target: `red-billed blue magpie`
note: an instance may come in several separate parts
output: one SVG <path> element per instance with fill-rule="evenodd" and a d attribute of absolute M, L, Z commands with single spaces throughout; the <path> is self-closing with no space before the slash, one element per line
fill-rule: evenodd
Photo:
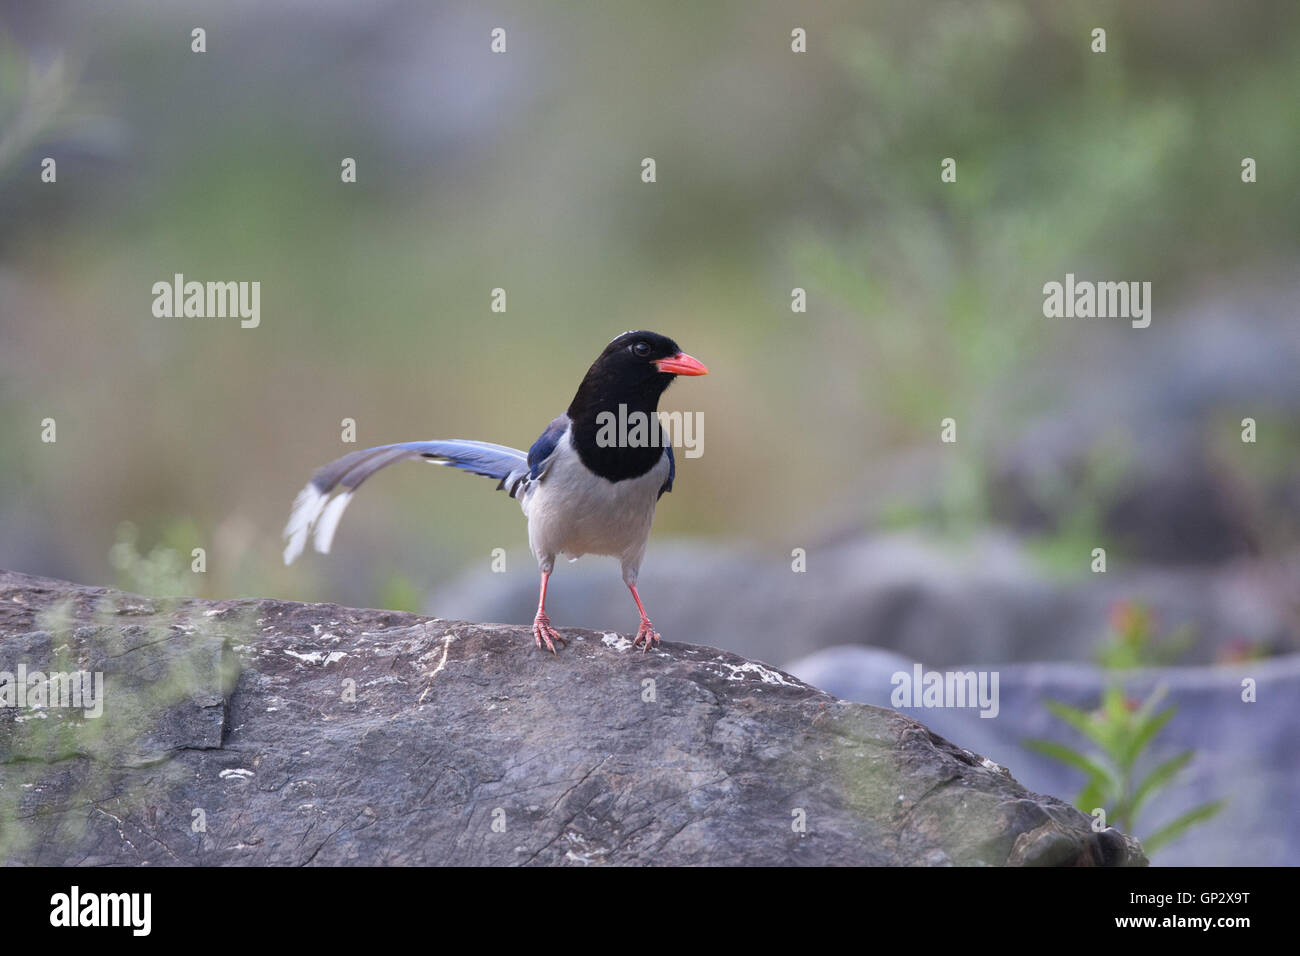
<path fill-rule="evenodd" d="M 614 338 L 589 368 L 566 412 L 553 420 L 526 453 L 515 448 L 473 440 L 439 440 L 404 442 L 352 452 L 319 469 L 295 501 L 285 533 L 284 561 L 289 564 L 301 553 L 312 530 L 317 552 L 328 553 L 342 513 L 356 490 L 373 472 L 406 459 L 422 459 L 499 480 L 498 487 L 519 500 L 528 521 L 530 547 L 539 564 L 541 575 L 539 603 L 532 630 L 537 644 L 555 653 L 554 641 L 567 643 L 545 614 L 547 585 L 557 553 L 576 558 L 587 553 L 616 556 L 640 614 L 640 624 L 634 645 L 646 650 L 660 640 L 643 607 L 636 585 L 658 499 L 673 487 L 675 462 L 670 442 L 610 440 L 610 416 L 625 422 L 640 412 L 643 421 L 655 417 L 660 396 L 678 375 L 703 376 L 709 370 L 666 337 L 649 331 L 631 331 Z"/>

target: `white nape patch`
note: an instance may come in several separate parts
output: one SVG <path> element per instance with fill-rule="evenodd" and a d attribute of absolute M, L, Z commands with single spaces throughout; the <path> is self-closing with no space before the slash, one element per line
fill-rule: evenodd
<path fill-rule="evenodd" d="M 620 652 L 626 651 L 632 647 L 632 642 L 622 637 L 616 633 L 605 633 L 602 638 L 602 643 L 606 646 L 610 647 Z"/>
<path fill-rule="evenodd" d="M 236 769 L 226 769 L 221 771 L 219 775 L 220 779 L 228 779 L 232 778 L 247 779 L 254 776 L 254 772 L 250 770 L 242 768 Z"/>
<path fill-rule="evenodd" d="M 325 505 L 326 496 L 309 483 L 296 497 L 291 511 L 291 515 L 283 533 L 287 541 L 283 556 L 285 564 L 289 565 L 303 552 L 310 529 L 316 521 Z"/>
<path fill-rule="evenodd" d="M 317 523 L 314 538 L 314 546 L 319 553 L 328 554 L 341 517 L 352 497 L 353 492 L 347 492 L 337 496 L 326 506 Z"/>

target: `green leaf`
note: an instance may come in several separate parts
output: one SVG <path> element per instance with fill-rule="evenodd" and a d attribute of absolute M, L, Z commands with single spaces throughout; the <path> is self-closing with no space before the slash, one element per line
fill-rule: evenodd
<path fill-rule="evenodd" d="M 1150 856 L 1160 847 L 1182 835 L 1186 830 L 1195 824 L 1209 819 L 1216 815 L 1227 802 L 1223 800 L 1219 800 L 1195 808 L 1183 814 L 1148 837 L 1141 840 L 1145 851 Z"/>
<path fill-rule="evenodd" d="M 1188 750 L 1160 764 L 1151 771 L 1137 788 L 1132 798 L 1132 812 L 1135 816 L 1145 801 L 1153 792 L 1167 784 L 1175 775 L 1193 759 L 1195 750 Z"/>
<path fill-rule="evenodd" d="M 1024 746 L 1085 772 L 1091 780 L 1103 782 L 1113 788 L 1115 784 L 1114 774 L 1104 765 L 1073 749 L 1057 742 L 1043 739 L 1029 739 L 1022 742 Z"/>
<path fill-rule="evenodd" d="M 1106 754 L 1118 765 L 1122 767 L 1120 759 L 1135 716 L 1128 709 L 1124 692 L 1119 686 L 1113 685 L 1106 690 L 1102 701 L 1100 717 L 1092 720 Z"/>
<path fill-rule="evenodd" d="M 1139 718 L 1143 720 L 1147 719 L 1154 711 L 1157 706 L 1164 700 L 1168 693 L 1168 686 L 1162 683 L 1156 686 L 1141 705 L 1137 713 Z"/>
<path fill-rule="evenodd" d="M 1155 716 L 1142 719 L 1134 735 L 1122 743 L 1117 761 L 1123 769 L 1130 770 L 1137 758 L 1149 743 L 1166 725 L 1176 712 L 1176 707 L 1171 707 Z"/>
<path fill-rule="evenodd" d="M 1091 715 L 1083 711 L 1058 701 L 1046 700 L 1045 705 L 1051 713 L 1071 726 L 1099 746 L 1108 749 L 1108 735 L 1098 727 Z"/>

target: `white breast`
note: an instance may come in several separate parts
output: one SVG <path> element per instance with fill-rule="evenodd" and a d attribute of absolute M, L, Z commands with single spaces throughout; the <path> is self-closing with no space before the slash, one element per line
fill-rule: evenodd
<path fill-rule="evenodd" d="M 592 473 L 583 465 L 571 441 L 571 434 L 566 433 L 559 443 L 550 466 L 541 480 L 532 483 L 521 504 L 528 518 L 530 546 L 543 570 L 550 570 L 555 555 L 563 553 L 575 558 L 585 553 L 618 556 L 623 564 L 624 578 L 634 582 L 643 557 L 659 492 L 667 478 L 669 463 L 665 455 L 646 475 L 613 483 Z"/>

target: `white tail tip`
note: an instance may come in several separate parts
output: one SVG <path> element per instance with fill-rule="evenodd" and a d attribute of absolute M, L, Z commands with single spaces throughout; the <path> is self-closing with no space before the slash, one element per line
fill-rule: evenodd
<path fill-rule="evenodd" d="M 314 534 L 314 546 L 319 553 L 325 554 L 329 553 L 335 533 L 343 512 L 352 498 L 352 492 L 347 492 L 339 495 L 329 502 L 320 516 L 317 522 Z"/>
<path fill-rule="evenodd" d="M 287 541 L 283 554 L 285 564 L 289 565 L 301 554 L 305 546 L 307 537 L 312 527 L 316 522 L 325 506 L 326 496 L 316 489 L 312 484 L 308 484 L 297 496 L 292 507 L 291 515 L 283 533 Z"/>

